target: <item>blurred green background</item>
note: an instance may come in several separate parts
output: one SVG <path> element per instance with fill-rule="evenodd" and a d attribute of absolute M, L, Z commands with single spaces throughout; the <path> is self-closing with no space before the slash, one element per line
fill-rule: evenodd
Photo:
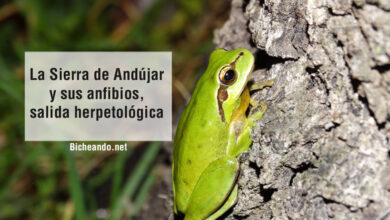
<path fill-rule="evenodd" d="M 214 48 L 212 41 L 213 31 L 224 23 L 228 16 L 230 2 L 221 0 L 216 1 L 160 0 L 83 0 L 19 0 L 17 1 L 0 1 L 0 219 L 166 219 L 172 212 L 170 177 L 170 158 L 172 150 L 172 143 L 128 143 L 130 149 L 126 152 L 69 152 L 68 143 L 48 142 L 24 142 L 24 51 L 173 51 L 173 115 L 175 123 L 193 89 L 195 83 L 207 66 L 208 56 Z"/>

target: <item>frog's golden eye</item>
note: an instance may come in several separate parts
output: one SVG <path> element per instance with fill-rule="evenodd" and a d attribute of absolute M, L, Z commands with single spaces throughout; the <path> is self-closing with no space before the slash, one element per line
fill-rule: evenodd
<path fill-rule="evenodd" d="M 231 85 L 235 82 L 237 78 L 237 74 L 233 67 L 229 65 L 222 68 L 219 74 L 219 79 L 222 84 L 227 86 Z"/>

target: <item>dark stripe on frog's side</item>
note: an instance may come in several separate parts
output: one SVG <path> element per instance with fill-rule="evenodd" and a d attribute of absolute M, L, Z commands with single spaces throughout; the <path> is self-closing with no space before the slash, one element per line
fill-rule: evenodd
<path fill-rule="evenodd" d="M 224 101 L 226 101 L 228 97 L 227 88 L 227 87 L 221 84 L 220 85 L 217 94 L 218 108 L 219 112 L 222 122 L 225 122 L 225 116 L 224 114 L 222 105 Z M 230 66 L 232 66 L 234 70 L 235 68 L 235 64 L 239 58 L 243 55 L 243 52 L 241 52 L 230 64 Z"/>
<path fill-rule="evenodd" d="M 218 90 L 217 98 L 218 102 L 218 106 L 219 112 L 222 122 L 225 122 L 225 116 L 224 114 L 222 105 L 224 101 L 226 101 L 228 97 L 228 94 L 225 86 L 220 85 L 219 89 Z"/>

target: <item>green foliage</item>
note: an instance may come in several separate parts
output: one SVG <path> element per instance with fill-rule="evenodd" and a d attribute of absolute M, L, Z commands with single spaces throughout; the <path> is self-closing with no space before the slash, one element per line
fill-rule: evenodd
<path fill-rule="evenodd" d="M 128 151 L 114 154 L 110 152 L 69 152 L 67 143 L 33 142 L 24 142 L 24 51 L 31 51 L 173 51 L 174 82 L 181 82 L 188 93 L 192 90 L 195 80 L 201 73 L 207 63 L 205 58 L 213 48 L 211 41 L 213 29 L 218 25 L 220 20 L 227 16 L 227 2 L 220 1 L 153 0 L 149 1 L 133 0 L 126 1 L 108 0 L 86 0 L 76 1 L 54 0 L 18 0 L 14 1 L 1 1 L 0 12 L 0 219 L 96 219 L 97 208 L 103 208 L 117 217 L 130 217 L 138 215 L 142 206 L 149 196 L 149 190 L 160 176 L 156 171 L 156 159 L 161 152 L 159 143 L 152 143 L 145 147 L 140 159 L 131 161 L 136 145 L 132 144 Z M 174 106 L 181 106 L 186 100 L 174 85 Z M 102 189 L 109 189 L 104 198 L 100 198 L 96 192 Z M 129 211 L 123 204 L 124 199 L 133 205 Z M 127 167 L 129 163 L 135 163 L 132 170 Z"/>

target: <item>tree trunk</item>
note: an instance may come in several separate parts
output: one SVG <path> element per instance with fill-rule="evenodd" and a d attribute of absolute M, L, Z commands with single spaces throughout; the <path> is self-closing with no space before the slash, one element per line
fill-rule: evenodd
<path fill-rule="evenodd" d="M 240 47 L 250 49 L 256 56 L 255 70 L 252 78 L 256 81 L 274 78 L 275 82 L 272 88 L 268 88 L 254 94 L 252 98 L 266 101 L 268 109 L 252 132 L 253 145 L 249 151 L 241 156 L 241 172 L 239 180 L 239 196 L 237 205 L 226 217 L 230 219 L 374 219 L 386 214 L 390 207 L 390 153 L 389 149 L 390 121 L 390 0 L 384 0 L 309 0 L 305 1 L 293 0 L 253 0 L 247 1 L 233 0 L 230 17 L 223 27 L 215 33 L 215 42 L 218 48 L 232 49 Z"/>

